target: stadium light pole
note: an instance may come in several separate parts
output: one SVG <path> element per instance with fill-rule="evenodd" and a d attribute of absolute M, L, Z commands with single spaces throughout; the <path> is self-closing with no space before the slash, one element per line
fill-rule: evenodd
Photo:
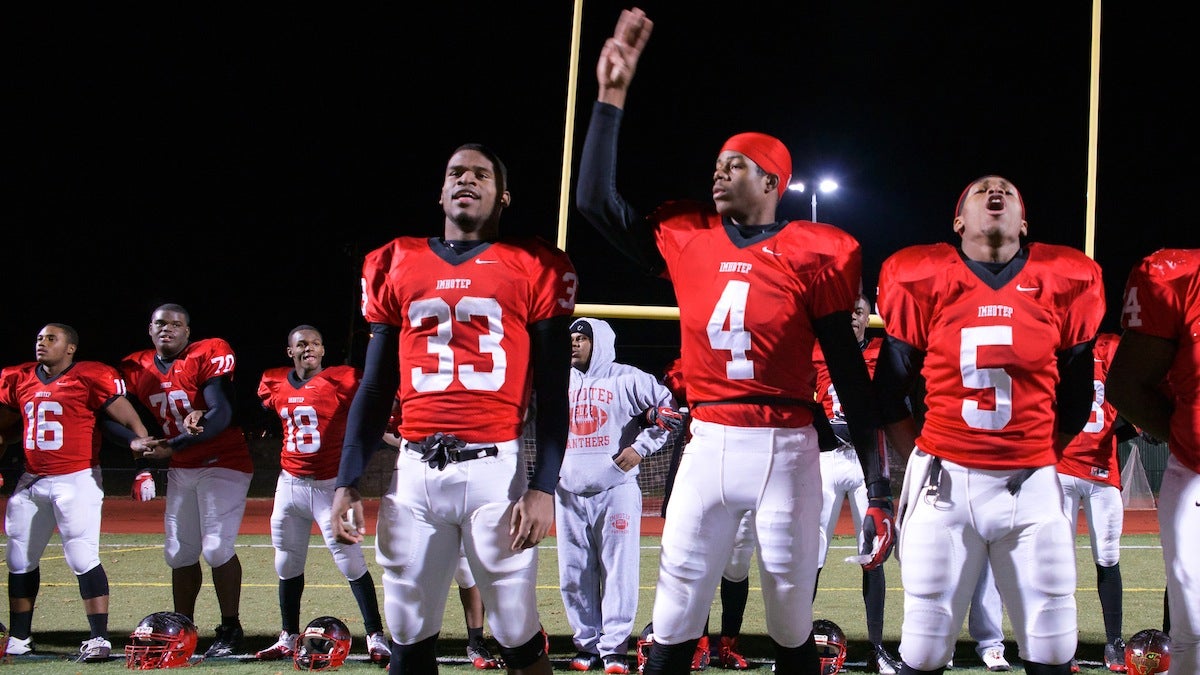
<path fill-rule="evenodd" d="M 837 182 L 828 178 L 823 178 L 818 181 L 811 191 L 811 215 L 810 220 L 817 221 L 817 192 L 830 193 L 838 189 L 839 186 Z M 788 189 L 792 191 L 805 192 L 808 186 L 803 182 L 798 181 L 789 184 Z"/>

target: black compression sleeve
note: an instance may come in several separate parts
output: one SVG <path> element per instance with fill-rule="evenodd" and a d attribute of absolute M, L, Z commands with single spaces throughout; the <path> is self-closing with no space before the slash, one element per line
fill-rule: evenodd
<path fill-rule="evenodd" d="M 825 357 L 830 376 L 844 411 L 856 452 L 862 465 L 870 496 L 880 496 L 885 483 L 888 497 L 891 489 L 886 454 L 886 447 L 879 435 L 879 412 L 874 390 L 858 341 L 853 331 L 849 310 L 824 316 L 814 321 L 813 327 Z"/>
<path fill-rule="evenodd" d="M 879 397 L 881 416 L 881 421 L 885 424 L 895 423 L 913 414 L 906 402 L 906 398 L 912 395 L 923 365 L 924 354 L 907 343 L 886 335 L 881 346 L 873 378 L 875 389 Z"/>
<path fill-rule="evenodd" d="M 1095 341 L 1088 341 L 1059 352 L 1057 356 L 1060 380 L 1056 388 L 1057 408 L 1057 430 L 1061 433 L 1073 436 L 1081 431 L 1090 418 L 1092 405 L 1095 393 L 1093 384 L 1094 370 L 1093 347 Z"/>
<path fill-rule="evenodd" d="M 213 377 L 205 382 L 202 388 L 202 397 L 208 408 L 201 421 L 204 431 L 194 436 L 184 433 L 169 440 L 169 444 L 174 451 L 181 450 L 196 444 L 215 438 L 229 427 L 233 419 L 233 407 L 231 389 L 231 382 L 228 377 Z"/>
<path fill-rule="evenodd" d="M 609 104 L 595 102 L 581 158 L 576 198 L 578 210 L 615 247 L 632 260 L 647 274 L 657 277 L 665 268 L 665 263 L 655 243 L 651 229 L 619 193 L 616 188 L 617 143 L 623 111 Z"/>
<path fill-rule="evenodd" d="M 534 360 L 533 387 L 537 403 L 537 412 L 535 426 L 537 451 L 529 487 L 553 495 L 558 481 L 568 433 L 571 345 L 569 341 L 571 316 L 559 316 L 537 322 L 530 326 L 531 349 Z"/>
<path fill-rule="evenodd" d="M 366 349 L 363 376 L 348 413 L 346 430 L 336 487 L 356 487 L 373 453 L 379 446 L 391 412 L 399 381 L 399 327 L 374 323 L 370 325 L 371 336 Z"/>
<path fill-rule="evenodd" d="M 1118 443 L 1126 442 L 1138 437 L 1139 433 L 1137 428 L 1131 423 L 1124 418 L 1118 415 L 1113 423 L 1113 431 Z"/>

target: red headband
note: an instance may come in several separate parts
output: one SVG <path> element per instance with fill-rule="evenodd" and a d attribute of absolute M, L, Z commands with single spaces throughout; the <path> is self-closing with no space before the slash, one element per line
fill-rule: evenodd
<path fill-rule="evenodd" d="M 775 175 L 779 178 L 778 193 L 782 197 L 790 181 L 792 164 L 790 154 L 785 145 L 778 139 L 770 135 L 754 132 L 745 132 L 730 137 L 721 148 L 721 152 L 731 151 L 740 153 L 753 161 L 766 172 Z"/>

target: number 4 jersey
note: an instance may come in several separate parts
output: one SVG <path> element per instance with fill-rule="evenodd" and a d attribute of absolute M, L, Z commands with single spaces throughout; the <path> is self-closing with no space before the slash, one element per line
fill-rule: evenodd
<path fill-rule="evenodd" d="M 574 268 L 566 254 L 537 237 L 489 242 L 459 254 L 445 248 L 428 238 L 401 237 L 369 253 L 363 264 L 363 314 L 367 322 L 400 326 L 399 351 L 400 373 L 401 437 L 411 440 L 422 439 L 437 432 L 451 433 L 466 442 L 499 442 L 520 437 L 531 390 L 532 361 L 529 325 L 557 316 L 570 316 L 574 311 L 577 282 Z"/>
<path fill-rule="evenodd" d="M 811 356 L 816 339 L 812 321 L 838 311 L 851 312 L 861 290 L 861 249 L 854 237 L 831 225 L 796 221 L 747 237 L 733 225 L 725 224 L 712 207 L 692 202 L 672 202 L 661 207 L 650 219 L 656 223 L 657 245 L 667 265 L 665 276 L 672 280 L 680 312 L 682 371 L 695 418 L 733 426 L 797 428 L 811 424 L 813 408 L 797 405 L 745 405 L 731 404 L 700 406 L 696 404 L 741 399 L 789 399 L 813 404 L 817 377 Z"/>
<path fill-rule="evenodd" d="M 945 243 L 907 247 L 886 259 L 880 272 L 877 302 L 888 335 L 924 353 L 927 415 L 916 444 L 924 451 L 970 468 L 997 470 L 1055 465 L 1057 458 L 1053 446 L 1056 429 L 1055 388 L 1059 379 L 1056 353 L 1095 337 L 1106 308 L 1100 267 L 1083 253 L 1067 247 L 1033 243 L 1027 246 L 1028 255 L 1023 268 L 999 288 L 994 289 L 969 267 L 957 249 Z"/>

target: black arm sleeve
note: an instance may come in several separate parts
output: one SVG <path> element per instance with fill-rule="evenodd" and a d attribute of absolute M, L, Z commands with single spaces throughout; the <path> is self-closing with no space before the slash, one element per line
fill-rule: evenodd
<path fill-rule="evenodd" d="M 813 327 L 825 357 L 831 379 L 841 401 L 855 449 L 863 469 L 869 497 L 890 497 L 891 491 L 889 470 L 886 453 L 886 445 L 880 437 L 878 405 L 869 373 L 851 324 L 850 311 L 832 313 L 814 321 Z"/>
<path fill-rule="evenodd" d="M 1057 408 L 1057 432 L 1073 436 L 1079 433 L 1088 422 L 1095 393 L 1093 384 L 1094 370 L 1093 348 L 1094 340 L 1076 345 L 1057 354 L 1058 368 L 1060 378 L 1056 388 Z"/>
<path fill-rule="evenodd" d="M 923 365 L 924 353 L 898 339 L 886 336 L 881 347 L 873 379 L 880 405 L 881 423 L 887 424 L 895 423 L 915 414 L 905 401 L 913 393 Z"/>
<path fill-rule="evenodd" d="M 194 436 L 185 433 L 168 440 L 169 444 L 174 451 L 183 450 L 193 445 L 216 437 L 231 425 L 233 418 L 233 411 L 232 394 L 226 390 L 231 387 L 231 383 L 227 377 L 222 376 L 209 379 L 202 387 L 202 394 L 209 409 L 203 415 L 201 423 L 204 427 L 204 432 Z"/>
<path fill-rule="evenodd" d="M 1139 433 L 1135 425 L 1129 422 L 1124 418 L 1118 415 L 1113 423 L 1113 431 L 1118 443 L 1123 443 L 1138 437 Z"/>
<path fill-rule="evenodd" d="M 399 382 L 399 327 L 372 323 L 370 327 L 371 336 L 366 348 L 363 375 L 348 412 L 346 431 L 335 487 L 356 487 L 373 453 L 380 445 L 393 405 Z"/>
<path fill-rule="evenodd" d="M 103 436 L 112 442 L 126 449 L 129 449 L 130 444 L 137 436 L 136 432 L 105 413 L 100 415 L 98 419 L 101 432 Z M 118 397 L 114 396 L 105 403 L 101 410 L 103 412 Z"/>
<path fill-rule="evenodd" d="M 658 277 L 665 268 L 665 263 L 657 247 L 651 229 L 616 190 L 617 143 L 623 110 L 609 104 L 595 102 L 581 157 L 576 197 L 578 210 L 616 248 L 632 260 L 646 273 Z"/>
<path fill-rule="evenodd" d="M 559 316 L 537 322 L 530 326 L 531 352 L 535 359 L 532 385 L 537 403 L 535 430 L 537 442 L 537 451 L 529 487 L 553 495 L 558 481 L 568 433 L 571 350 L 570 340 L 563 337 L 570 335 L 571 316 Z"/>

